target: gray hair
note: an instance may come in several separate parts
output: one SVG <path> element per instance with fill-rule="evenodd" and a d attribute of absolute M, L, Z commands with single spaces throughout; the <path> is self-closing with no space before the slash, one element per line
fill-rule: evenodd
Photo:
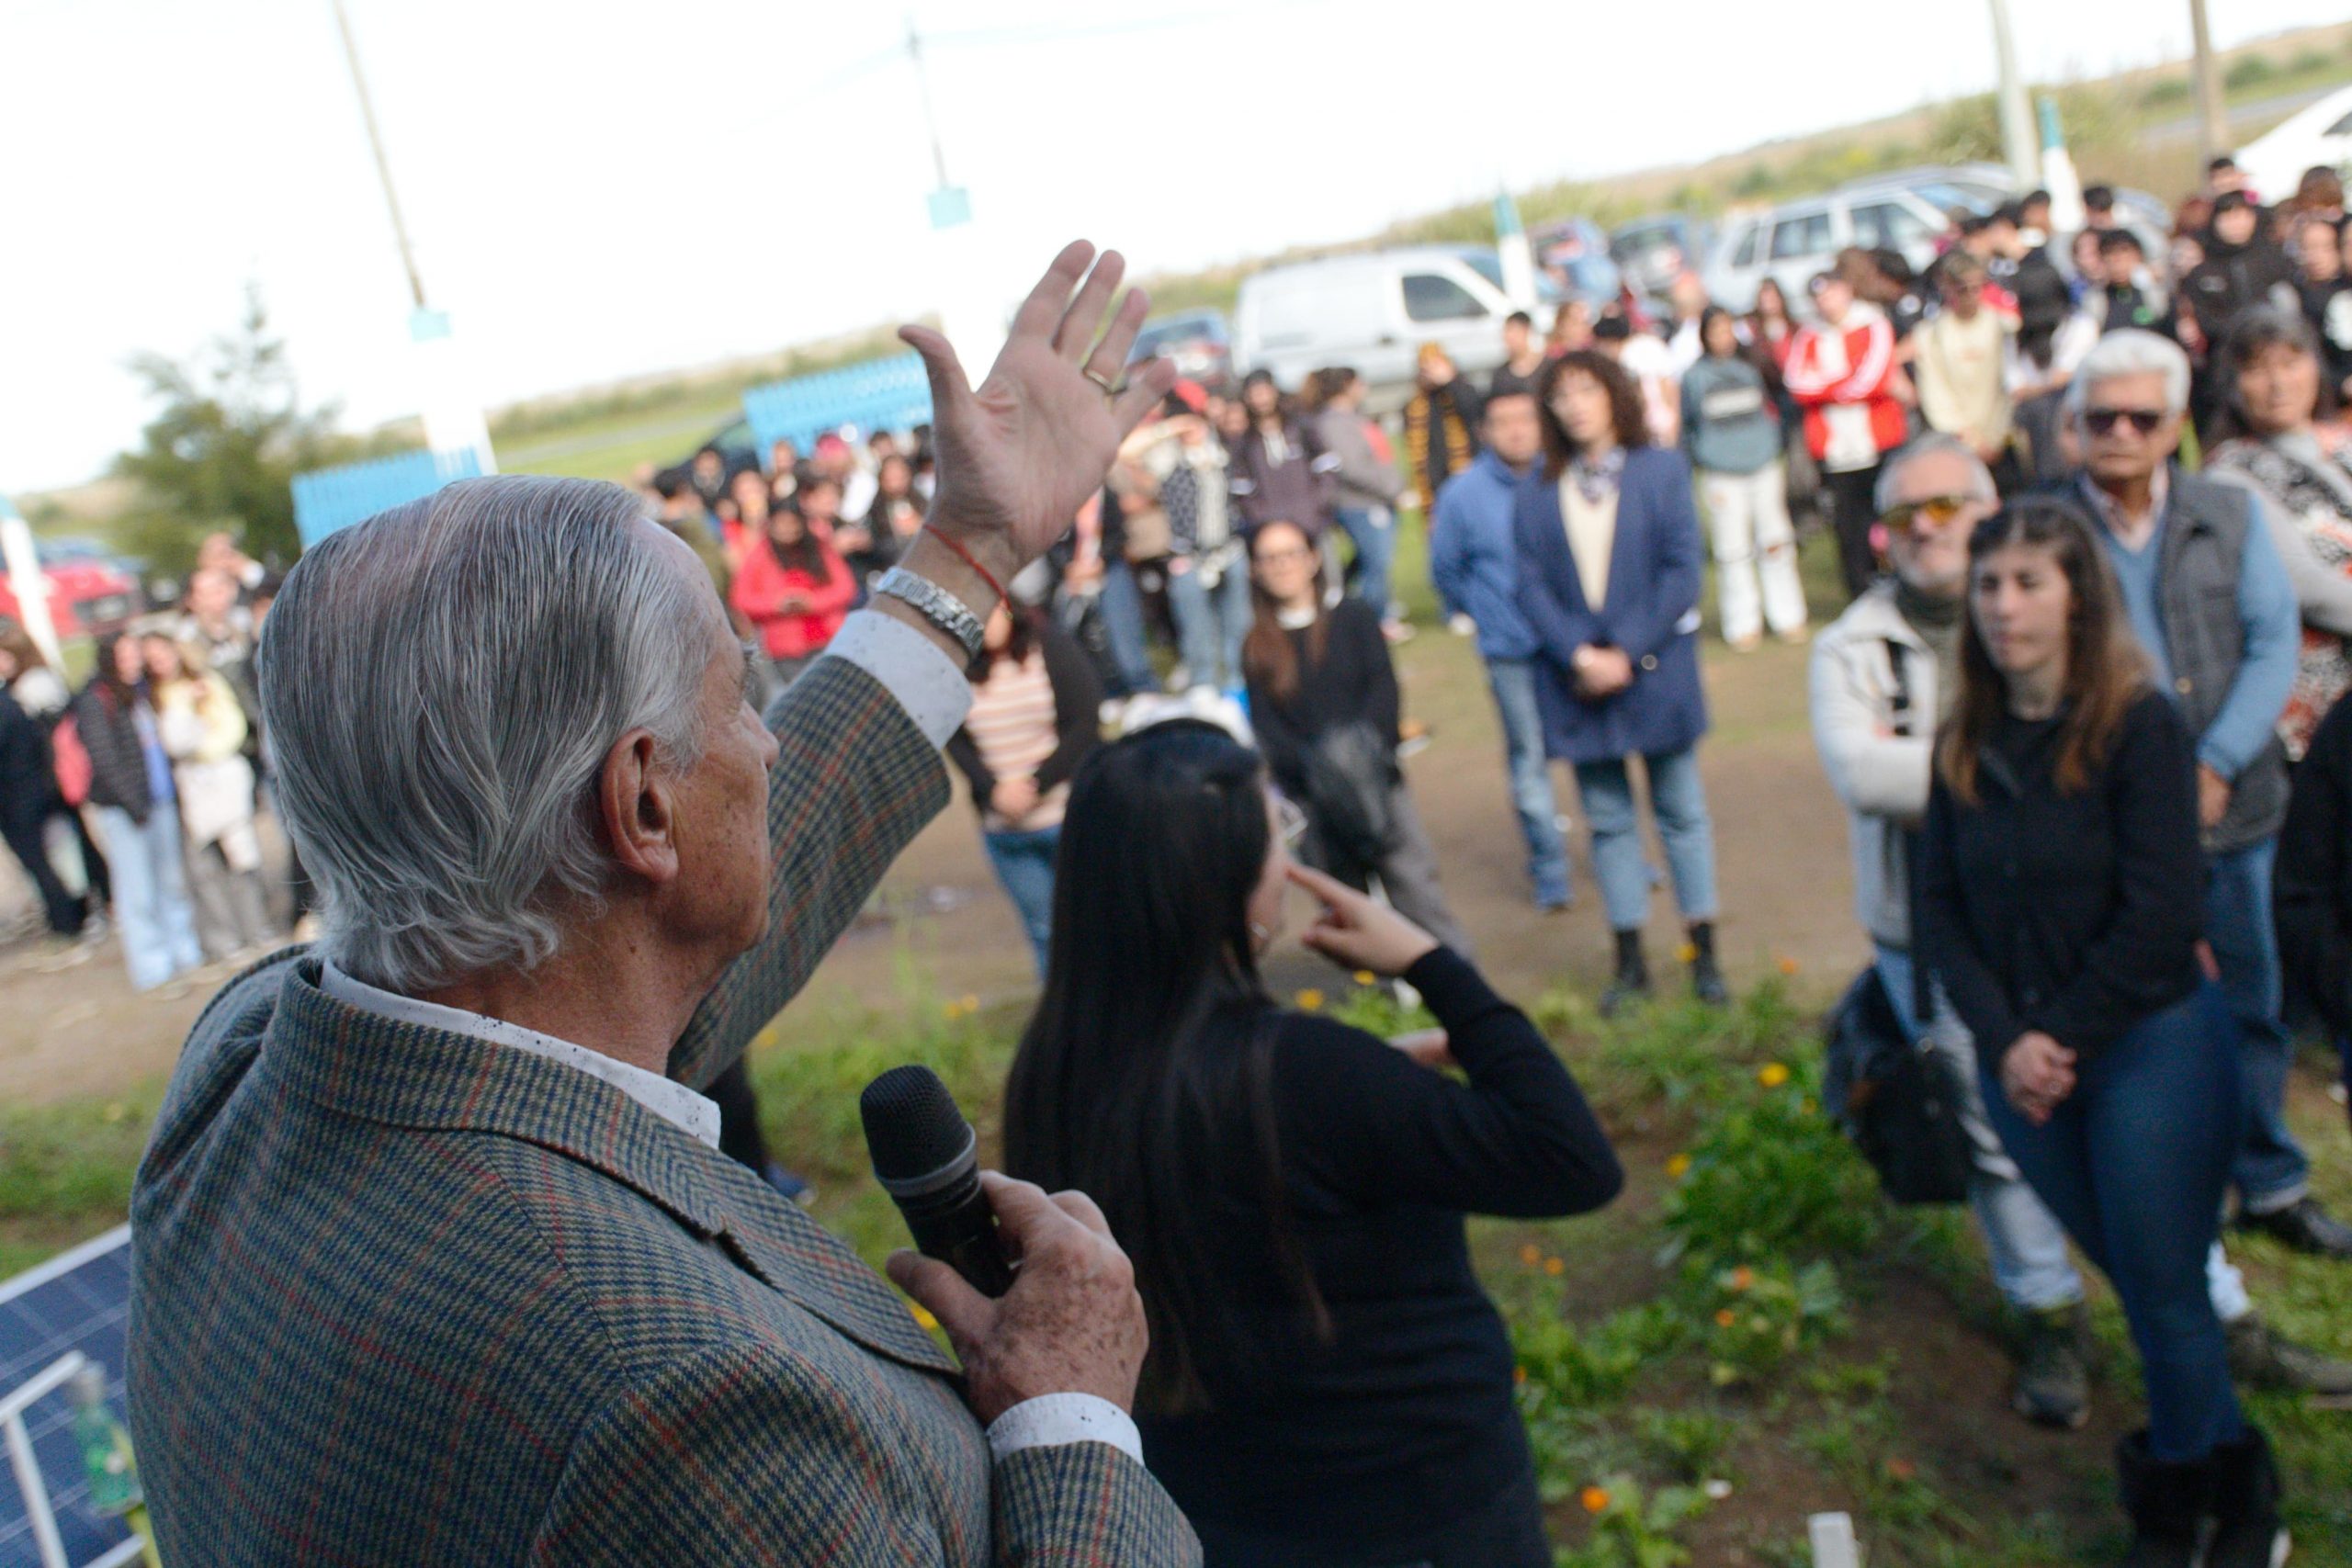
<path fill-rule="evenodd" d="M 1900 469 L 1915 458 L 1940 455 L 1963 460 L 1971 473 L 1968 492 L 1973 498 L 1990 502 L 1998 501 L 1997 486 L 1991 473 L 1973 446 L 1957 435 L 1942 433 L 1927 433 L 1885 457 L 1874 488 L 1874 507 L 1882 516 L 1896 505 L 1895 495 Z"/>
<path fill-rule="evenodd" d="M 610 872 L 594 818 L 593 794 L 608 749 L 632 728 L 651 731 L 662 766 L 689 769 L 700 757 L 699 693 L 713 647 L 708 580 L 683 570 L 644 525 L 641 502 L 621 487 L 587 480 L 507 477 L 464 481 L 325 538 L 295 565 L 269 615 L 256 660 L 260 694 L 285 825 L 320 893 L 323 953 L 361 981 L 412 994 L 495 965 L 531 969 L 559 950 L 566 922 L 594 906 Z"/>
<path fill-rule="evenodd" d="M 2191 368 L 2188 357 L 2177 343 L 2144 329 L 2126 328 L 2111 332 L 2100 338 L 2075 370 L 2065 393 L 2065 412 L 2069 421 L 2079 421 L 2093 385 L 2100 380 L 2153 373 L 2163 377 L 2167 412 L 2175 415 L 2187 411 L 2190 391 Z"/>

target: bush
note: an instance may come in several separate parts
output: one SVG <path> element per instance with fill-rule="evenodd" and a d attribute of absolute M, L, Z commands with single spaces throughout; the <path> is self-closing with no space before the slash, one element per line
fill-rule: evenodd
<path fill-rule="evenodd" d="M 1711 1381 L 1718 1387 L 1765 1381 L 1792 1357 L 1846 1331 L 1838 1276 L 1831 1264 L 1820 1260 L 1798 1271 L 1783 1261 L 1758 1268 L 1744 1265 L 1716 1272 L 1709 1281 L 1715 1305 L 1710 1316 L 1707 1345 Z"/>
<path fill-rule="evenodd" d="M 1755 1076 L 1759 1093 L 1707 1125 L 1673 1167 L 1679 1182 L 1664 1201 L 1670 1256 L 1683 1256 L 1704 1269 L 1790 1256 L 1804 1259 L 1864 1251 L 1877 1239 L 1884 1219 L 1874 1176 L 1819 1108 L 1819 1059 L 1808 1055 L 1792 1065 L 1768 1062 Z"/>
<path fill-rule="evenodd" d="M 2242 57 L 2231 63 L 2223 73 L 2222 84 L 2226 90 L 2237 90 L 2257 86 L 2266 83 L 2279 73 L 2278 67 L 2266 56 L 2254 54 Z"/>

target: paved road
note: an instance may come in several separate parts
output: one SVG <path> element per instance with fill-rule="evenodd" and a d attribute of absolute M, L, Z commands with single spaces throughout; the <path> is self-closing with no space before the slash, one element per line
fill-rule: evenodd
<path fill-rule="evenodd" d="M 2266 130 L 2307 106 L 2343 89 L 2347 84 L 2340 83 L 2245 105 L 2225 111 L 2225 127 L 2229 131 Z M 2199 118 L 2193 112 L 2175 119 L 2164 121 L 2148 129 L 2143 134 L 2148 141 L 2177 141 L 2195 136 L 2199 130 Z"/>

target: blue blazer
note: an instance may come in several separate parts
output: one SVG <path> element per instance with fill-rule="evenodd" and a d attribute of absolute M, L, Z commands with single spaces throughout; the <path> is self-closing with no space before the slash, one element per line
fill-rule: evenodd
<path fill-rule="evenodd" d="M 1577 763 L 1679 751 L 1693 746 L 1708 727 L 1697 653 L 1702 547 L 1690 468 L 1680 453 L 1658 447 L 1629 450 L 1622 478 L 1605 606 L 1596 613 L 1587 603 L 1567 538 L 1555 480 L 1540 467 L 1518 486 L 1513 527 L 1521 567 L 1517 603 L 1538 641 L 1536 690 L 1548 755 Z M 1588 644 L 1617 648 L 1633 659 L 1634 681 L 1623 692 L 1593 702 L 1577 694 L 1572 661 L 1576 650 Z"/>

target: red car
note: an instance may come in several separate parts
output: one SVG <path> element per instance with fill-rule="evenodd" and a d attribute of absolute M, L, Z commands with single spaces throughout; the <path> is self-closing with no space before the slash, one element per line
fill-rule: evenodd
<path fill-rule="evenodd" d="M 59 637 L 90 634 L 128 619 L 141 610 L 142 600 L 137 581 L 111 560 L 95 552 L 42 543 L 39 553 L 49 585 L 49 610 Z M 19 619 L 19 606 L 13 582 L 6 572 L 0 570 L 0 616 Z"/>

